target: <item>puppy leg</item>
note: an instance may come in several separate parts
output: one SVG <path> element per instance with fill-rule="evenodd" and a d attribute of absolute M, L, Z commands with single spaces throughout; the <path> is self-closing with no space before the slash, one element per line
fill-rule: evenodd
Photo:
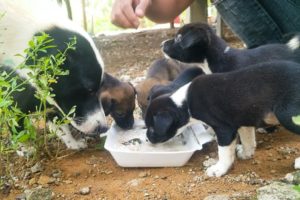
<path fill-rule="evenodd" d="M 239 137 L 240 135 L 241 144 L 239 145 L 237 145 L 237 157 L 241 159 L 250 159 L 254 154 L 256 148 L 255 129 L 254 127 L 241 127 L 238 129 Z"/>
<path fill-rule="evenodd" d="M 236 134 L 232 132 L 227 132 L 227 133 L 223 131 L 221 132 L 214 129 L 216 133 L 218 140 L 218 155 L 219 159 L 217 163 L 213 165 L 206 170 L 206 174 L 211 177 L 215 176 L 219 177 L 227 173 L 227 172 L 231 167 L 235 159 L 236 140 L 235 135 L 236 137 Z"/>
<path fill-rule="evenodd" d="M 55 133 L 66 145 L 68 149 L 77 150 L 87 148 L 87 144 L 85 139 L 82 138 L 77 140 L 73 137 L 69 128 L 69 125 L 56 126 L 55 124 L 51 122 L 47 122 L 47 124 L 49 128 L 49 130 Z"/>

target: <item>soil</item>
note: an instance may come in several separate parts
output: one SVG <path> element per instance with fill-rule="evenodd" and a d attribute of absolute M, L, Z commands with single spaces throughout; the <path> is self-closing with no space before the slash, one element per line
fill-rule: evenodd
<path fill-rule="evenodd" d="M 210 158 L 217 158 L 217 147 L 215 141 L 206 145 L 203 150 L 195 152 L 189 162 L 184 167 L 164 168 L 120 168 L 113 159 L 109 152 L 96 148 L 95 142 L 91 142 L 90 147 L 85 150 L 77 152 L 69 151 L 64 151 L 63 156 L 55 159 L 44 159 L 39 161 L 44 168 L 41 172 L 34 173 L 27 178 L 17 181 L 19 187 L 13 188 L 7 197 L 0 193 L 0 199 L 14 199 L 24 191 L 17 188 L 33 188 L 41 185 L 53 191 L 53 199 L 72 199 L 77 200 L 86 199 L 90 200 L 101 199 L 201 199 L 214 194 L 227 194 L 235 196 L 239 199 L 250 199 L 256 189 L 272 180 L 281 179 L 288 173 L 294 171 L 293 167 L 294 159 L 300 155 L 300 137 L 281 128 L 275 133 L 257 133 L 257 148 L 254 158 L 247 160 L 236 160 L 232 169 L 222 178 L 210 178 L 205 175 L 205 168 L 202 164 Z M 101 46 L 101 50 L 106 66 L 106 71 L 117 77 L 137 81 L 144 76 L 148 66 L 155 59 L 162 57 L 159 46 L 162 41 L 172 36 L 176 30 L 171 29 L 167 30 L 159 30 L 125 34 L 113 36 L 106 36 L 102 35 L 95 38 L 97 46 Z M 239 41 L 228 37 L 227 41 L 234 47 L 243 47 Z M 79 191 L 85 187 L 91 187 L 88 195 L 81 195 Z M 41 176 L 49 181 L 41 181 Z"/>

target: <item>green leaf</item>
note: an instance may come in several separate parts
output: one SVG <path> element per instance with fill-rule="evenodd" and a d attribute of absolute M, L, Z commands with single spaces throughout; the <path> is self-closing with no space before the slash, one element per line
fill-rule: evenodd
<path fill-rule="evenodd" d="M 295 124 L 300 126 L 300 115 L 292 117 L 292 120 Z"/>

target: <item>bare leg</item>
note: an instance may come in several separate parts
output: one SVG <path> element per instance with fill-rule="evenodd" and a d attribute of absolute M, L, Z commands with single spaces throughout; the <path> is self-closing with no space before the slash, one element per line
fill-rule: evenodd
<path fill-rule="evenodd" d="M 254 127 L 240 127 L 238 130 L 239 136 L 240 134 L 241 145 L 237 145 L 237 157 L 241 159 L 250 159 L 254 154 L 256 148 L 255 129 Z"/>

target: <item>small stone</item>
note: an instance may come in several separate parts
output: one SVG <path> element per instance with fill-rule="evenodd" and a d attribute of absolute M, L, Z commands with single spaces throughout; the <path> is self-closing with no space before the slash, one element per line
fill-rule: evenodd
<path fill-rule="evenodd" d="M 82 195 L 86 195 L 90 194 L 91 189 L 89 188 L 91 187 L 84 187 L 80 189 L 79 193 Z"/>
<path fill-rule="evenodd" d="M 33 185 L 36 184 L 36 178 L 34 177 L 35 178 L 31 178 L 28 183 L 31 187 Z"/>
<path fill-rule="evenodd" d="M 74 182 L 70 180 L 65 180 L 64 183 L 68 184 L 72 184 Z"/>
<path fill-rule="evenodd" d="M 49 183 L 50 181 L 50 177 L 45 175 L 42 175 L 39 177 L 38 184 L 43 185 L 45 185 Z"/>
<path fill-rule="evenodd" d="M 52 198 L 52 191 L 48 188 L 38 188 L 31 190 L 27 190 L 25 191 L 26 199 L 27 200 L 51 200 Z"/>
<path fill-rule="evenodd" d="M 56 178 L 60 178 L 61 176 L 61 171 L 57 170 L 54 170 L 52 173 L 52 177 Z"/>
<path fill-rule="evenodd" d="M 289 183 L 293 184 L 298 185 L 300 184 L 300 171 L 296 171 L 292 173 L 288 173 L 285 177 L 285 180 Z"/>
<path fill-rule="evenodd" d="M 142 179 L 134 179 L 130 181 L 127 183 L 129 186 L 135 187 L 139 185 L 142 181 Z"/>
<path fill-rule="evenodd" d="M 229 196 L 225 195 L 213 195 L 209 196 L 203 199 L 206 200 L 229 200 Z"/>
<path fill-rule="evenodd" d="M 31 172 L 34 173 L 40 172 L 43 171 L 43 168 L 40 162 L 38 162 L 33 166 L 31 168 Z"/>
<path fill-rule="evenodd" d="M 24 174 L 24 177 L 23 177 L 26 181 L 26 179 L 30 179 L 31 173 L 30 171 L 26 171 Z"/>
<path fill-rule="evenodd" d="M 149 197 L 151 195 L 148 193 L 144 193 L 144 197 Z"/>
<path fill-rule="evenodd" d="M 18 195 L 15 197 L 15 200 L 26 200 L 26 195 L 23 193 Z"/>
<path fill-rule="evenodd" d="M 292 200 L 300 199 L 300 193 L 294 189 L 294 185 L 284 183 L 280 182 L 274 182 L 269 185 L 267 185 L 258 189 L 257 190 L 257 199 L 260 200 L 271 200 L 269 199 L 278 200 L 276 199 L 284 200 L 282 199 L 289 200 L 287 199 Z"/>
<path fill-rule="evenodd" d="M 139 177 L 142 178 L 146 178 L 144 177 L 150 176 L 150 172 L 148 170 L 147 172 L 143 172 L 139 173 Z"/>

